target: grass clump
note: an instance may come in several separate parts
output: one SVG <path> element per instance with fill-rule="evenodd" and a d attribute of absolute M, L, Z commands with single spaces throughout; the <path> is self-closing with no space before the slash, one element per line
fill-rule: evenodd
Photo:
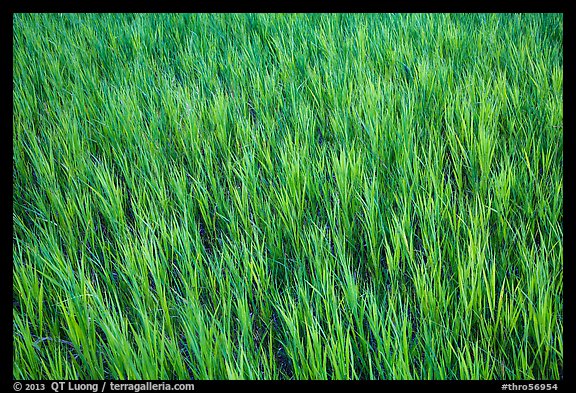
<path fill-rule="evenodd" d="M 13 377 L 19 379 L 560 379 L 563 371 L 563 81 L 562 16 L 553 14 L 492 15 L 204 14 L 15 14 L 13 21 L 13 317 Z"/>

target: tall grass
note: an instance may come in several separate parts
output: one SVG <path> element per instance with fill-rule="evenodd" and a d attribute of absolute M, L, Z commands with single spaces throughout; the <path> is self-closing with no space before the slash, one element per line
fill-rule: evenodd
<path fill-rule="evenodd" d="M 13 376 L 18 379 L 190 379 L 559 379 L 563 373 L 563 16 L 544 14 L 503 15 L 187 14 L 172 15 L 15 14 L 13 20 L 14 71 L 13 156 Z"/>

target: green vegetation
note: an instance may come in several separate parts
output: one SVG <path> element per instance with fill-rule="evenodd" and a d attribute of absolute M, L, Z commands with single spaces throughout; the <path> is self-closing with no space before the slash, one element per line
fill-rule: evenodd
<path fill-rule="evenodd" d="M 526 14 L 522 15 L 282 15 L 116 15 L 14 14 L 13 101 L 13 378 L 247 379 L 505 379 L 561 378 L 563 371 L 563 15 Z"/>

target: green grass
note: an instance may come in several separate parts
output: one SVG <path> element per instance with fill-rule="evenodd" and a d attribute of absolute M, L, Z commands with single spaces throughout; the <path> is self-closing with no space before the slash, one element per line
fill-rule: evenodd
<path fill-rule="evenodd" d="M 237 379 L 558 379 L 563 377 L 563 16 L 554 14 L 492 15 L 383 15 L 265 14 L 173 15 L 15 14 L 13 20 L 13 377 L 19 379 Z"/>

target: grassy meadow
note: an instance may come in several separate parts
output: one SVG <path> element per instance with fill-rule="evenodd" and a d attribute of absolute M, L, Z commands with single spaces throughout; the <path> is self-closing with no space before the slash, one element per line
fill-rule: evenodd
<path fill-rule="evenodd" d="M 562 379 L 563 373 L 563 15 L 553 14 L 13 14 L 13 377 L 17 379 Z"/>

